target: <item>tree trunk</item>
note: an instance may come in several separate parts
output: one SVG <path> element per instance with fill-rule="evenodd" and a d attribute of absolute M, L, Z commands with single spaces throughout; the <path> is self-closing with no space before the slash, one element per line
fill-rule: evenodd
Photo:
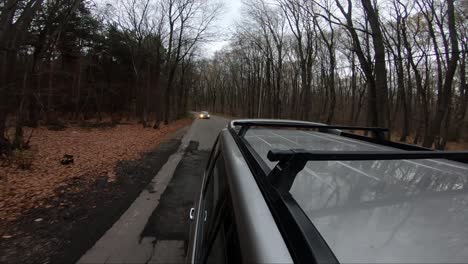
<path fill-rule="evenodd" d="M 450 59 L 449 59 L 442 88 L 438 96 L 436 113 L 430 132 L 423 142 L 423 147 L 431 147 L 434 141 L 437 149 L 444 149 L 446 140 L 441 135 L 441 125 L 444 118 L 448 118 L 447 122 L 449 121 L 448 110 L 451 100 L 452 94 L 452 85 L 458 63 L 459 55 L 458 39 L 456 30 L 455 23 L 454 0 L 447 0 L 448 26 L 451 45 L 451 50 Z M 449 123 L 445 123 L 446 127 Z"/>
<path fill-rule="evenodd" d="M 409 136 L 410 131 L 410 127 L 411 105 L 411 86 L 412 88 L 411 81 L 411 77 L 410 66 L 408 62 L 406 69 L 407 69 L 407 84 L 404 90 L 403 91 L 403 112 L 404 110 L 403 117 L 403 124 L 402 133 L 400 139 L 400 141 L 406 142 L 408 136 Z"/>
<path fill-rule="evenodd" d="M 460 79 L 460 97 L 459 101 L 458 110 L 455 117 L 455 127 L 454 140 L 460 140 L 463 133 L 463 130 L 465 126 L 465 119 L 468 109 L 468 83 L 466 79 L 466 51 L 462 53 L 462 57 L 460 61 L 459 77 Z"/>
<path fill-rule="evenodd" d="M 375 55 L 375 64 L 374 68 L 375 82 L 375 87 L 371 87 L 371 89 L 375 89 L 375 97 L 371 99 L 371 103 L 376 105 L 372 107 L 379 112 L 375 113 L 376 123 L 377 126 L 386 127 L 390 127 L 390 117 L 388 103 L 388 96 L 387 75 L 385 57 L 385 49 L 383 35 L 381 29 L 378 12 L 371 2 L 371 0 L 361 0 L 363 6 L 369 22 L 372 32 L 372 37 Z"/>

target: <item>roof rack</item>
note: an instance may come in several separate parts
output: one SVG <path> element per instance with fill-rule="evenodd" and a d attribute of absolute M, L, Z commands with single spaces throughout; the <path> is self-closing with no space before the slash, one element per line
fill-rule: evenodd
<path fill-rule="evenodd" d="M 237 126 L 241 127 L 238 133 L 238 136 L 243 137 L 250 128 L 254 126 L 259 127 L 274 127 L 297 128 L 319 129 L 322 130 L 338 130 L 337 132 L 341 132 L 339 130 L 350 130 L 369 131 L 374 133 L 377 138 L 385 138 L 384 132 L 388 132 L 390 130 L 387 128 L 373 127 L 347 126 L 337 125 L 329 125 L 318 123 L 309 122 L 301 121 L 279 120 L 235 120 L 230 123 L 231 127 Z"/>
<path fill-rule="evenodd" d="M 337 259 L 322 236 L 289 191 L 298 173 L 303 170 L 308 161 L 319 160 L 387 160 L 410 159 L 429 159 L 444 158 L 468 163 L 468 152 L 459 152 L 435 151 L 416 146 L 393 142 L 384 137 L 388 129 L 372 127 L 334 126 L 317 123 L 299 121 L 262 119 L 258 120 L 246 119 L 248 120 L 234 120 L 229 123 L 228 129 L 244 157 L 268 205 L 280 231 L 284 236 L 294 261 L 298 263 L 338 263 Z M 397 149 L 393 151 L 352 151 L 348 152 L 338 151 L 315 151 L 300 149 L 278 150 L 270 150 L 267 155 L 270 161 L 278 162 L 272 170 L 268 163 L 255 150 L 245 137 L 246 133 L 251 127 L 268 127 L 275 128 L 279 127 L 305 129 L 317 129 L 321 132 L 328 133 L 391 147 Z M 342 131 L 341 130 L 371 131 L 376 137 L 368 137 Z"/>
<path fill-rule="evenodd" d="M 281 192 L 288 192 L 294 181 L 296 176 L 305 166 L 308 161 L 335 161 L 344 160 L 348 161 L 365 160 L 391 160 L 414 159 L 464 159 L 468 158 L 468 151 L 346 151 L 311 151 L 300 149 L 292 149 L 288 150 L 270 150 L 266 157 L 271 161 L 279 161 L 268 176 L 273 185 Z"/>

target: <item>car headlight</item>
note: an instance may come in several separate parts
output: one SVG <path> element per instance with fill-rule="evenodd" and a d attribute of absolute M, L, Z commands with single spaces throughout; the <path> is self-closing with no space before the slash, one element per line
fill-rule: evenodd
<path fill-rule="evenodd" d="M 203 118 L 203 114 L 200 114 L 200 118 Z"/>

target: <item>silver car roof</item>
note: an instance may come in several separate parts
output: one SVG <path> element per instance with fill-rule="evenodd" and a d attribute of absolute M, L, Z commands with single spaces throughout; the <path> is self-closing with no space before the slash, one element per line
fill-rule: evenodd
<path fill-rule="evenodd" d="M 244 263 L 292 263 L 293 261 L 286 245 L 272 215 L 254 178 L 243 156 L 228 130 L 224 129 L 220 134 L 220 142 L 224 157 L 228 181 L 234 209 L 235 213 L 237 227 L 242 250 L 242 256 Z"/>
<path fill-rule="evenodd" d="M 468 192 L 466 188 L 468 181 L 468 165 L 451 160 L 426 160 L 348 161 L 318 161 L 308 162 L 306 168 L 298 174 L 290 192 L 324 238 L 340 262 L 376 262 L 385 263 L 432 262 L 443 263 L 468 261 Z M 370 150 L 392 151 L 396 149 L 328 133 L 283 129 L 252 128 L 245 133 L 245 138 L 271 169 L 277 163 L 268 161 L 266 155 L 268 150 L 275 149 L 339 150 L 351 151 Z"/>

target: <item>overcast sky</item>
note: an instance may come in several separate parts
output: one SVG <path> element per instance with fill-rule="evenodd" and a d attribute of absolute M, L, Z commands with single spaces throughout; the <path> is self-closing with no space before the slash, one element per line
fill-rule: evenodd
<path fill-rule="evenodd" d="M 203 48 L 205 57 L 209 57 L 213 55 L 217 51 L 221 49 L 222 47 L 228 43 L 228 40 L 235 26 L 235 22 L 240 19 L 241 13 L 241 0 L 218 0 L 224 4 L 224 12 L 220 16 L 216 24 L 218 35 L 216 40 L 212 42 L 206 43 Z"/>
<path fill-rule="evenodd" d="M 215 40 L 207 43 L 204 43 L 202 47 L 202 57 L 211 57 L 215 52 L 219 50 L 224 46 L 228 44 L 234 30 L 236 21 L 239 21 L 241 17 L 241 12 L 242 0 L 214 0 L 222 3 L 224 7 L 222 12 L 215 24 L 215 28 L 216 36 Z M 96 4 L 98 8 L 104 8 L 107 3 L 112 3 L 113 0 L 91 0 Z"/>

